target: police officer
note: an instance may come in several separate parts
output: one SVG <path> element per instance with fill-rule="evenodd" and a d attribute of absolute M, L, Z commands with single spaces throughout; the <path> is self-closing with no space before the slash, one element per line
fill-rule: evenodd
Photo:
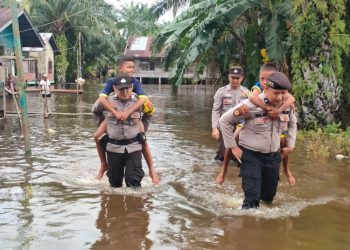
<path fill-rule="evenodd" d="M 142 119 L 146 132 L 155 109 L 142 89 L 141 83 L 136 78 L 132 77 L 135 69 L 135 61 L 129 57 L 123 57 L 118 59 L 118 70 L 121 74 L 125 74 L 132 78 L 133 92 L 136 93 L 139 100 L 127 110 L 120 112 L 116 111 L 109 103 L 107 99 L 109 94 L 113 92 L 113 86 L 115 78 L 108 79 L 101 93 L 99 98 L 93 106 L 92 112 L 95 116 L 98 126 L 94 137 L 96 144 L 99 144 L 103 135 L 106 131 L 106 123 L 104 120 L 103 110 L 107 110 L 113 113 L 118 120 L 124 120 L 128 118 L 130 114 L 138 109 L 143 105 L 143 114 Z M 149 168 L 149 173 L 152 180 L 153 184 L 159 184 L 159 179 L 155 171 L 150 148 L 146 142 L 142 146 L 142 151 Z M 97 178 L 99 181 L 103 176 L 107 168 L 107 164 L 105 161 L 105 151 L 97 148 L 101 163 Z"/>
<path fill-rule="evenodd" d="M 225 148 L 221 132 L 219 126 L 219 120 L 222 115 L 230 109 L 239 103 L 243 100 L 248 98 L 249 90 L 245 87 L 240 85 L 244 78 L 244 70 L 239 66 L 235 66 L 230 68 L 228 78 L 229 80 L 229 84 L 225 86 L 218 89 L 214 97 L 214 100 L 212 112 L 212 137 L 219 141 L 218 146 L 218 150 L 216 155 L 214 159 L 217 160 L 223 161 L 225 153 Z M 228 156 L 226 154 L 226 159 Z M 228 165 L 228 158 L 227 162 Z"/>
<path fill-rule="evenodd" d="M 125 171 L 125 182 L 128 187 L 133 186 L 140 186 L 144 173 L 142 169 L 142 163 L 141 159 L 142 155 L 142 147 L 143 139 L 141 135 L 141 111 L 137 110 L 130 115 L 127 119 L 122 121 L 117 119 L 113 113 L 108 111 L 106 118 L 107 122 L 107 126 L 108 142 L 106 147 L 108 167 L 107 168 L 107 174 L 111 187 L 121 187 Z M 108 100 L 109 102 L 117 112 L 125 111 L 138 101 L 137 97 L 132 92 L 132 79 L 127 75 L 120 75 L 115 78 L 113 85 L 114 93 L 108 96 Z"/>
<path fill-rule="evenodd" d="M 296 117 L 293 110 L 289 108 L 283 111 L 276 120 L 269 117 L 264 109 L 258 107 L 248 100 L 246 100 L 231 109 L 220 118 L 220 127 L 222 131 L 226 148 L 230 148 L 234 156 L 242 162 L 240 170 L 240 174 L 242 178 L 242 186 L 245 197 L 242 207 L 244 209 L 259 207 L 260 200 L 271 203 L 276 193 L 279 177 L 279 170 L 281 159 L 279 150 L 280 144 L 280 136 L 283 131 L 287 129 L 286 146 L 280 150 L 283 152 L 291 152 L 295 146 L 296 132 L 297 128 L 296 121 Z M 284 97 L 291 88 L 291 83 L 283 73 L 275 72 L 268 77 L 267 90 L 258 96 L 266 103 L 277 108 L 281 106 Z M 233 136 L 232 125 L 243 119 L 246 120 L 239 137 L 239 141 L 238 146 Z"/>

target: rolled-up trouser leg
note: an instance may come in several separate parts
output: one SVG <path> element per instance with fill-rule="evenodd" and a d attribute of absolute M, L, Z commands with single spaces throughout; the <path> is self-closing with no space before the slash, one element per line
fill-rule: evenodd
<path fill-rule="evenodd" d="M 135 151 L 137 152 L 129 153 L 127 155 L 127 159 L 125 163 L 125 182 L 128 188 L 129 187 L 136 187 L 141 186 L 141 181 L 145 174 L 142 168 L 142 151 Z"/>
<path fill-rule="evenodd" d="M 127 154 L 125 153 L 118 153 L 108 152 L 107 150 L 107 163 L 108 161 L 107 175 L 109 179 L 110 186 L 115 187 L 121 187 L 122 185 L 124 174 L 124 166 L 127 159 Z"/>
<path fill-rule="evenodd" d="M 261 153 L 252 151 L 247 149 L 243 148 L 243 152 L 241 160 L 242 162 L 240 170 L 240 175 L 242 178 L 242 188 L 244 192 L 245 198 L 243 202 L 242 208 L 246 209 L 251 208 L 255 208 L 259 207 L 260 196 L 261 192 L 261 163 L 262 165 L 261 157 Z"/>
<path fill-rule="evenodd" d="M 272 202 L 277 190 L 278 183 L 279 179 L 279 171 L 281 160 L 281 156 L 279 152 L 275 152 L 275 153 L 266 154 L 264 158 L 264 163 L 262 167 L 262 173 L 261 194 L 261 200 L 265 201 L 266 202 Z"/>

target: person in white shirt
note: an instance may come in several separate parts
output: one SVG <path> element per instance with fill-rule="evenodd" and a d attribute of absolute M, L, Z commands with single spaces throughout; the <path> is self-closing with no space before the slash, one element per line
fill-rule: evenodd
<path fill-rule="evenodd" d="M 49 82 L 47 74 L 43 74 L 43 79 L 41 80 L 39 84 L 41 88 L 41 92 L 44 102 L 44 107 L 43 105 L 44 111 L 44 116 L 46 119 L 49 115 L 48 99 L 45 97 L 51 97 L 50 87 L 51 89 L 50 80 Z"/>
<path fill-rule="evenodd" d="M 41 88 L 41 93 L 43 98 L 47 97 L 51 97 L 50 87 L 51 89 L 50 80 L 49 82 L 47 74 L 43 74 L 43 79 L 41 80 L 39 84 Z"/>

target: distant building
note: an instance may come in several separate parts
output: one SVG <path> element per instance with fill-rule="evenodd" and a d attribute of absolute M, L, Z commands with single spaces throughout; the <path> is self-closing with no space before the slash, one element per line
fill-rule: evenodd
<path fill-rule="evenodd" d="M 140 79 L 141 82 L 145 84 L 158 84 L 167 83 L 169 79 L 170 73 L 164 70 L 162 63 L 162 59 L 164 58 L 164 53 L 162 52 L 152 56 L 151 45 L 152 47 L 152 37 L 149 36 L 145 37 L 130 36 L 128 38 L 124 54 L 126 56 L 131 57 L 136 61 L 134 76 Z M 184 75 L 185 78 L 193 78 L 193 73 L 190 72 Z"/>
<path fill-rule="evenodd" d="M 52 33 L 39 33 L 41 37 L 45 44 L 43 49 L 41 48 L 33 48 L 23 47 L 23 54 L 27 55 L 30 58 L 34 58 L 37 62 L 37 79 L 41 79 L 43 74 L 47 74 L 49 79 L 53 84 L 54 80 L 54 57 L 55 55 L 60 53 L 59 50 L 58 46 L 54 38 Z"/>
<path fill-rule="evenodd" d="M 24 79 L 28 84 L 35 84 L 41 77 L 44 73 L 48 74 L 48 79 L 52 81 L 54 80 L 54 54 L 60 53 L 55 41 L 51 33 L 41 33 L 40 35 L 31 22 L 29 17 L 25 11 L 17 9 L 23 59 Z M 2 63 L 5 76 L 6 76 L 10 73 L 16 77 L 17 75 L 15 51 L 13 39 L 12 20 L 12 10 L 8 8 L 0 8 L 0 63 Z"/>

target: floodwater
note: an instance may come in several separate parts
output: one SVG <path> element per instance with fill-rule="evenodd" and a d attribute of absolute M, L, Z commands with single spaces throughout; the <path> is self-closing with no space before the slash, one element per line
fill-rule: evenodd
<path fill-rule="evenodd" d="M 288 185 L 286 178 L 282 175 L 275 201 L 272 205 L 262 205 L 259 210 L 245 211 L 239 209 L 242 199 L 241 181 L 234 163 L 230 165 L 225 183 L 221 188 L 216 187 L 214 180 L 221 166 L 213 159 L 217 145 L 211 138 L 211 111 L 213 90 L 199 86 L 183 86 L 176 92 L 169 86 L 147 85 L 143 86 L 158 110 L 148 133 L 148 140 L 152 151 L 156 169 L 161 179 L 160 185 L 153 186 L 147 173 L 141 189 L 124 188 L 116 189 L 110 188 L 106 176 L 100 181 L 95 180 L 99 164 L 93 138 L 95 124 L 90 111 L 101 85 L 90 83 L 83 87 L 86 91 L 82 96 L 55 94 L 51 100 L 51 110 L 54 114 L 45 120 L 39 115 L 30 116 L 30 128 L 32 152 L 30 157 L 25 157 L 23 142 L 20 137 L 17 117 L 11 117 L 0 123 L 0 249 L 233 249 L 262 249 L 291 249 L 319 250 L 324 249 L 350 249 L 350 175 L 349 160 L 317 159 L 307 155 L 302 141 L 298 141 L 296 150 L 291 157 L 291 168 L 296 178 L 296 185 L 292 187 Z M 30 93 L 28 98 L 30 112 L 42 111 L 42 102 L 38 94 Z M 144 171 L 148 173 L 145 162 Z"/>

